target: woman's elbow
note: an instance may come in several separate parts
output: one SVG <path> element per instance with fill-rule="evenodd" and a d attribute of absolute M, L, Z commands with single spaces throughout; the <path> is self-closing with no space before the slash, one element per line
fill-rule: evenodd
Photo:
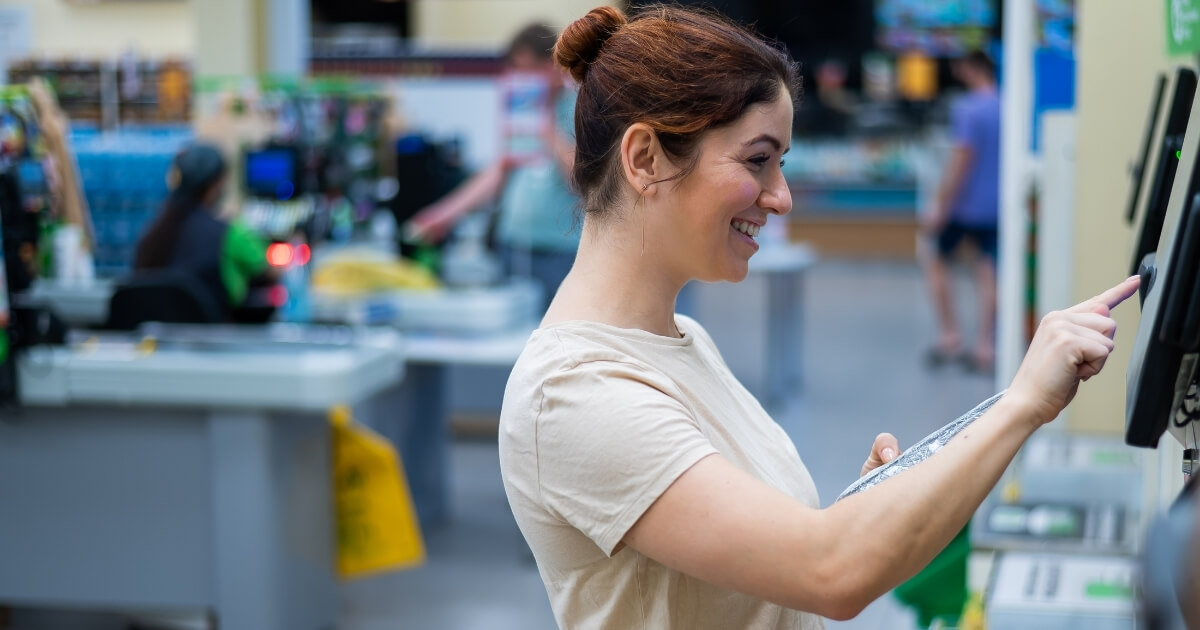
<path fill-rule="evenodd" d="M 826 618 L 838 621 L 848 621 L 858 616 L 874 599 L 868 596 L 860 590 L 856 592 L 845 587 L 832 587 L 823 590 L 815 600 L 809 599 L 809 611 Z"/>
<path fill-rule="evenodd" d="M 860 597 L 851 597 L 847 596 L 831 600 L 827 606 L 827 610 L 817 613 L 825 617 L 837 621 L 848 621 L 857 617 L 862 612 L 871 601 Z"/>
<path fill-rule="evenodd" d="M 808 599 L 809 606 L 816 609 L 809 611 L 833 620 L 844 621 L 857 617 L 876 597 L 868 580 L 863 579 L 868 568 L 854 563 L 829 563 L 825 568 L 815 571 L 809 584 L 813 585 L 816 592 L 810 592 Z"/>

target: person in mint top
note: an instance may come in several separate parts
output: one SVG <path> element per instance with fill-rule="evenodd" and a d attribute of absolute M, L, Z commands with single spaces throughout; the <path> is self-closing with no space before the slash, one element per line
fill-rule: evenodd
<path fill-rule="evenodd" d="M 574 259 L 580 237 L 575 214 L 580 202 L 572 191 L 569 180 L 574 158 L 574 122 L 576 91 L 564 83 L 563 73 L 553 63 L 552 50 L 558 34 L 546 25 L 531 24 L 518 32 L 511 41 L 506 57 L 506 78 L 514 76 L 541 76 L 549 88 L 551 102 L 537 150 L 540 159 L 531 160 L 514 154 L 507 148 L 505 156 L 480 171 L 445 197 L 421 210 L 406 226 L 410 236 L 428 242 L 440 242 L 460 220 L 496 201 L 499 213 L 494 237 L 511 274 L 531 276 L 543 288 L 547 305 L 570 269 Z"/>
<path fill-rule="evenodd" d="M 135 270 L 172 268 L 194 273 L 208 292 L 211 299 L 227 314 L 244 302 L 252 280 L 262 277 L 273 277 L 274 273 L 267 262 L 265 242 L 238 220 L 227 221 L 219 217 L 216 205 L 225 188 L 227 165 L 219 150 L 206 144 L 193 144 L 176 156 L 168 176 L 170 193 L 160 213 L 140 239 L 134 261 Z"/>

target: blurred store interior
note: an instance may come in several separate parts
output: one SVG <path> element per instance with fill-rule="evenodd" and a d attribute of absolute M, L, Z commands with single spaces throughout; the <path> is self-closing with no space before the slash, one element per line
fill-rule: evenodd
<path fill-rule="evenodd" d="M 555 629 L 542 579 L 506 502 L 495 444 L 506 378 L 552 295 L 532 259 L 504 247 L 498 197 L 440 232 L 424 223 L 457 186 L 504 159 L 532 136 L 528 117 L 552 117 L 545 95 L 513 78 L 510 39 L 530 23 L 561 30 L 598 0 L 0 0 L 0 494 L 0 630 L 208 630 Z M 1187 256 L 1190 183 L 1200 130 L 1189 125 L 1200 44 L 1200 5 L 1082 0 L 697 0 L 783 44 L 801 65 L 805 85 L 784 170 L 795 206 L 763 234 L 745 282 L 688 285 L 677 308 L 707 327 L 732 371 L 793 439 L 827 506 L 855 479 L 877 433 L 891 431 L 905 448 L 1009 385 L 1041 316 L 1084 300 L 1138 271 L 1144 254 Z M 1105 371 L 1085 384 L 1061 418 L 1037 432 L 963 534 L 924 571 L 851 621 L 826 623 L 830 629 L 1167 628 L 1160 589 L 1184 572 L 1200 521 L 1175 509 L 1194 460 L 1198 336 L 1175 342 L 1139 318 L 1138 299 L 1113 311 L 1121 330 Z M 956 150 L 955 104 L 971 92 L 956 64 L 973 51 L 993 60 L 1000 108 L 995 316 L 989 319 L 976 270 L 988 253 L 970 245 L 950 252 L 948 286 L 964 349 L 940 353 L 938 311 L 925 275 L 938 247 L 926 228 Z M 211 200 L 257 244 L 254 277 L 226 286 L 240 301 L 225 313 L 195 295 L 195 280 L 141 269 L 146 236 L 188 187 L 176 156 L 199 141 L 218 149 L 223 195 Z M 1150 289 L 1145 303 L 1179 304 L 1185 338 L 1200 311 L 1200 277 Z M 983 361 L 968 354 L 976 337 L 990 339 Z M 563 229 L 572 229 L 575 208 L 563 208 Z M 617 3 L 630 13 L 649 2 Z"/>

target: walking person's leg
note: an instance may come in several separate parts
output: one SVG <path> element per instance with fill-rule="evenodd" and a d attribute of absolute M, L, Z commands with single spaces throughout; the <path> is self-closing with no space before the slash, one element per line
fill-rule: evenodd
<path fill-rule="evenodd" d="M 962 336 L 953 306 L 953 297 L 949 266 L 949 260 L 963 236 L 961 227 L 951 223 L 936 237 L 933 250 L 925 258 L 925 274 L 932 301 L 938 329 L 937 341 L 927 357 L 930 364 L 937 365 L 957 358 L 962 352 Z"/>

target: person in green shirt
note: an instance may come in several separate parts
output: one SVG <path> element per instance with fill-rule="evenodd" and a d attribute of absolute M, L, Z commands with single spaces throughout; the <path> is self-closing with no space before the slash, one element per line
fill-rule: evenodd
<path fill-rule="evenodd" d="M 238 220 L 227 221 L 219 217 L 215 206 L 223 193 L 227 177 L 227 165 L 219 150 L 207 144 L 193 144 L 177 155 L 168 174 L 169 194 L 160 213 L 140 239 L 135 256 L 134 270 L 171 268 L 192 273 L 198 278 L 213 302 L 227 315 L 244 302 L 252 282 L 260 278 L 274 281 L 275 272 L 268 263 L 265 242 Z"/>

